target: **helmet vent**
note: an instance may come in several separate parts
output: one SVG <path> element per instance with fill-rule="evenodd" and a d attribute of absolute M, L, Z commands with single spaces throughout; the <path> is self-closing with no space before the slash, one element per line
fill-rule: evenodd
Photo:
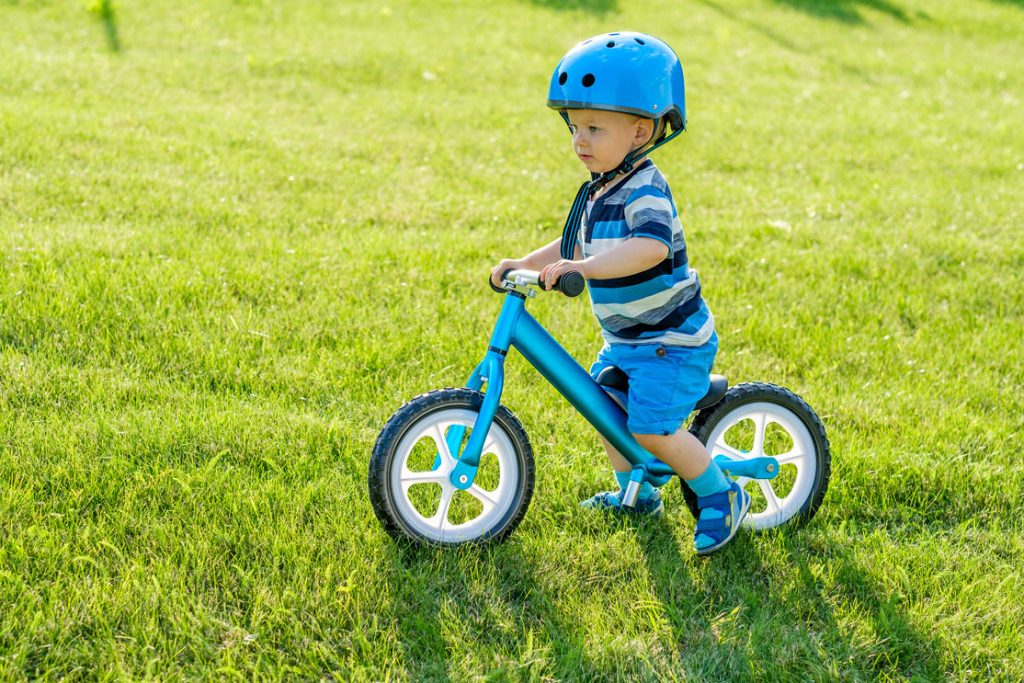
<path fill-rule="evenodd" d="M 593 74 L 588 73 L 582 77 L 581 82 L 584 87 L 591 87 L 594 83 L 596 79 Z"/>
<path fill-rule="evenodd" d="M 634 39 L 637 43 L 641 45 L 645 45 L 646 44 L 645 41 L 639 38 L 634 38 Z"/>
<path fill-rule="evenodd" d="M 565 85 L 565 84 L 567 80 L 567 72 L 562 72 L 559 77 L 558 80 L 559 85 Z"/>
<path fill-rule="evenodd" d="M 615 46 L 615 42 L 613 41 L 611 41 L 606 44 L 606 47 L 611 48 L 612 48 Z"/>

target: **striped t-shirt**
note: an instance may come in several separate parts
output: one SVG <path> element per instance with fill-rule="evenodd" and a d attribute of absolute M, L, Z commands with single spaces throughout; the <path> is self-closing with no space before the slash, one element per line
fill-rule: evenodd
<path fill-rule="evenodd" d="M 656 239 L 671 248 L 668 256 L 654 267 L 625 277 L 587 281 L 593 310 L 601 325 L 606 342 L 637 344 L 657 343 L 678 346 L 698 346 L 708 342 L 714 332 L 714 320 L 702 297 L 698 274 L 689 268 L 684 233 L 666 179 L 648 158 L 625 181 L 594 201 L 582 219 L 580 239 L 584 258 L 610 250 L 635 237 Z"/>

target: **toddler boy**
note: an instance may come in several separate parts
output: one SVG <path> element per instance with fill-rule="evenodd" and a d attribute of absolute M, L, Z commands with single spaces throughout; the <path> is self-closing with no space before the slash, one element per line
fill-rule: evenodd
<path fill-rule="evenodd" d="M 751 505 L 749 495 L 722 473 L 702 444 L 681 425 L 709 388 L 709 377 L 718 345 L 713 318 L 703 299 L 698 274 L 690 268 L 684 234 L 668 183 L 647 155 L 682 132 L 686 122 L 683 72 L 678 58 L 667 44 L 647 34 L 619 32 L 592 37 L 570 50 L 556 67 L 549 86 L 548 106 L 559 111 L 571 129 L 573 151 L 593 176 L 578 194 L 562 237 L 519 259 L 504 259 L 492 270 L 492 281 L 498 287 L 501 275 L 511 268 L 539 270 L 544 283 L 555 283 L 566 271 L 579 271 L 588 282 L 593 311 L 601 325 L 605 343 L 590 371 L 594 376 L 612 364 L 628 374 L 627 426 L 640 445 L 672 468 L 697 495 L 700 513 L 693 541 L 698 554 L 710 554 L 730 542 Z M 581 503 L 584 507 L 619 511 L 632 466 L 602 436 L 620 491 L 604 491 Z M 660 491 L 645 482 L 632 511 L 655 516 L 663 511 Z"/>

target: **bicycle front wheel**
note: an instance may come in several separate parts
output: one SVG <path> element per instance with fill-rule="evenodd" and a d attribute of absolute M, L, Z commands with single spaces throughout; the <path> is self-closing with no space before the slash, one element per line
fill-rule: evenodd
<path fill-rule="evenodd" d="M 524 516 L 532 495 L 535 473 L 532 449 L 522 424 L 507 408 L 500 406 L 486 437 L 476 478 L 471 488 L 462 491 L 451 484 L 449 477 L 469 437 L 483 401 L 483 393 L 464 388 L 436 390 L 412 399 L 391 417 L 376 441 L 369 465 L 369 487 L 370 499 L 377 517 L 392 536 L 429 544 L 449 546 L 470 543 L 501 541 L 511 533 Z"/>

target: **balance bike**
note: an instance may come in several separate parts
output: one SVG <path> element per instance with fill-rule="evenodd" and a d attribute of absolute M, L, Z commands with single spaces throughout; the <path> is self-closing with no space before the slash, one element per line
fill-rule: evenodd
<path fill-rule="evenodd" d="M 509 349 L 514 346 L 633 466 L 622 504 L 632 508 L 642 482 L 663 487 L 675 473 L 639 445 L 627 429 L 626 413 L 616 393 L 626 391 L 628 378 L 620 369 L 608 367 L 595 381 L 524 308 L 527 300 L 543 289 L 536 271 L 512 270 L 505 273 L 500 290 L 506 296 L 485 356 L 473 371 L 465 388 L 446 388 L 425 393 L 410 400 L 390 418 L 376 440 L 369 466 L 369 495 L 376 515 L 390 535 L 426 544 L 447 546 L 505 540 L 525 516 L 534 489 L 535 467 L 532 447 L 520 421 L 500 401 L 504 383 L 504 361 Z M 780 386 L 758 382 L 729 387 L 725 377 L 712 374 L 709 392 L 697 405 L 689 429 L 706 447 L 718 465 L 752 495 L 752 506 L 742 525 L 758 531 L 786 524 L 800 525 L 811 519 L 824 499 L 830 475 L 830 447 L 824 428 L 816 413 L 799 396 Z M 562 276 L 554 288 L 572 298 L 585 289 L 582 275 L 572 271 Z M 695 518 L 698 514 L 696 495 L 680 480 L 686 504 Z"/>

